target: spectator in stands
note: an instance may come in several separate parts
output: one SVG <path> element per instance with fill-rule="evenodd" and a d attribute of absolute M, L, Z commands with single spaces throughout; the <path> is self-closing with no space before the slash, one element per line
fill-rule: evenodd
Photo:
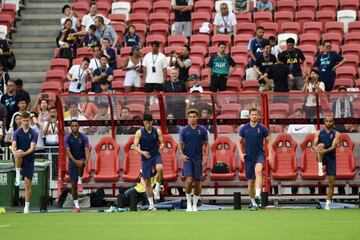
<path fill-rule="evenodd" d="M 30 128 L 31 128 L 37 132 L 38 136 L 37 143 L 35 149 L 36 150 L 43 150 L 44 146 L 44 142 L 42 136 L 42 130 L 40 129 L 40 125 L 38 120 L 38 116 L 35 112 L 31 112 L 30 115 Z"/>
<path fill-rule="evenodd" d="M 57 111 L 56 107 L 51 107 L 49 110 L 49 117 L 45 123 L 43 129 L 43 135 L 45 139 L 45 146 L 57 146 L 58 144 L 58 122 Z"/>
<path fill-rule="evenodd" d="M 171 72 L 171 79 L 164 82 L 163 91 L 166 92 L 187 92 L 185 84 L 182 80 L 179 79 L 179 70 L 177 69 L 172 69 Z"/>
<path fill-rule="evenodd" d="M 114 49 L 110 47 L 110 40 L 106 38 L 105 37 L 102 41 L 102 54 L 106 56 L 108 60 L 108 64 L 111 69 L 112 67 L 112 70 L 116 70 L 117 69 L 116 64 L 116 53 Z"/>
<path fill-rule="evenodd" d="M 87 118 L 88 120 L 92 120 L 94 116 L 98 113 L 98 109 L 94 103 L 93 102 L 89 102 L 89 100 L 87 96 L 81 96 L 80 99 L 80 101 L 78 105 L 79 113 Z"/>
<path fill-rule="evenodd" d="M 11 57 L 12 52 L 7 40 L 5 39 L 0 39 L 0 64 L 1 62 L 4 69 L 4 70 L 8 70 L 10 67 L 8 65 L 8 59 L 10 55 Z"/>
<path fill-rule="evenodd" d="M 152 51 L 146 54 L 143 60 L 143 78 L 145 82 L 145 92 L 149 93 L 162 91 L 163 83 L 167 76 L 167 61 L 165 55 L 159 52 L 159 48 L 160 44 L 157 40 L 151 43 Z M 157 101 L 153 98 L 150 99 L 150 103 Z"/>
<path fill-rule="evenodd" d="M 190 84 L 191 85 L 192 83 L 192 86 L 189 91 L 191 93 L 197 93 L 195 92 L 202 93 L 203 91 L 203 89 L 199 82 L 200 80 L 198 75 L 196 74 L 191 74 L 188 81 Z"/>
<path fill-rule="evenodd" d="M 63 26 L 67 18 L 72 20 L 72 29 L 75 31 L 77 31 L 81 26 L 80 22 L 75 11 L 75 10 L 72 9 L 70 5 L 67 4 L 63 6 L 62 10 L 63 16 L 60 21 L 61 25 Z"/>
<path fill-rule="evenodd" d="M 268 11 L 272 12 L 273 8 L 272 2 L 268 0 L 259 0 L 258 2 L 257 0 L 256 6 L 256 10 L 259 11 Z"/>
<path fill-rule="evenodd" d="M 293 38 L 289 38 L 286 40 L 287 48 L 283 53 L 282 55 L 281 55 L 283 59 L 281 61 L 286 64 L 289 68 L 291 74 L 290 77 L 290 90 L 300 90 L 302 89 L 304 85 L 304 81 L 303 79 L 306 75 L 306 61 L 305 57 L 303 53 L 300 49 L 296 48 L 295 47 L 295 41 Z M 303 65 L 303 69 L 301 69 L 301 67 L 300 63 L 304 64 Z"/>
<path fill-rule="evenodd" d="M 48 103 L 48 99 L 40 99 L 40 111 L 38 113 L 38 120 L 41 131 L 42 130 L 46 121 L 49 119 L 50 115 L 48 108 L 49 104 Z M 41 95 L 38 96 L 41 97 Z M 42 136 L 42 134 L 39 135 Z"/>
<path fill-rule="evenodd" d="M 100 46 L 96 46 L 92 48 L 93 50 L 94 57 L 90 60 L 89 69 L 93 72 L 98 68 L 99 68 L 101 64 L 100 65 L 101 48 Z M 108 67 L 109 67 L 108 63 L 107 66 Z"/>
<path fill-rule="evenodd" d="M 345 124 L 345 132 L 348 133 L 359 133 L 359 130 L 357 125 L 353 124 Z"/>
<path fill-rule="evenodd" d="M 88 57 L 84 57 L 81 65 L 73 65 L 70 69 L 67 75 L 67 78 L 70 82 L 68 94 L 76 94 L 85 93 L 86 91 L 86 85 L 87 79 L 91 79 L 91 72 L 89 68 L 90 59 Z"/>
<path fill-rule="evenodd" d="M 78 104 L 76 100 L 77 99 L 71 99 L 71 100 L 68 105 L 69 113 L 70 115 L 64 118 L 66 119 L 63 120 L 68 121 L 74 120 L 83 121 L 87 121 L 87 119 L 85 116 L 81 115 L 79 110 L 78 108 Z M 84 126 L 80 127 L 80 132 L 84 134 L 88 134 L 89 131 L 89 127 L 87 126 Z M 70 128 L 67 128 L 66 131 L 69 132 L 70 132 Z"/>
<path fill-rule="evenodd" d="M 227 80 L 230 75 L 234 72 L 237 66 L 233 59 L 232 60 L 231 56 L 225 53 L 226 46 L 225 42 L 219 42 L 218 45 L 218 53 L 211 56 L 211 57 L 208 64 L 209 68 L 210 87 L 210 91 L 214 92 L 221 91 L 226 91 Z M 231 72 L 229 71 L 231 66 L 232 67 L 233 67 Z"/>
<path fill-rule="evenodd" d="M 75 30 L 73 29 L 72 28 L 72 20 L 70 19 L 66 19 L 64 23 L 63 29 L 61 29 L 56 39 L 57 47 L 60 48 L 59 55 L 60 58 L 65 58 L 71 60 L 75 58 L 78 41 Z"/>
<path fill-rule="evenodd" d="M 108 103 L 104 102 L 100 102 L 98 105 L 99 112 L 98 110 L 98 112 L 95 116 L 93 120 L 104 120 L 108 121 L 112 119 L 111 118 L 109 112 L 109 107 Z M 92 126 L 91 128 L 91 132 L 96 135 L 108 135 L 110 132 L 110 130 L 108 126 Z"/>
<path fill-rule="evenodd" d="M 114 29 L 111 25 L 105 25 L 104 20 L 104 18 L 100 16 L 97 16 L 95 19 L 95 24 L 97 28 L 95 35 L 102 43 L 104 39 L 108 39 L 111 46 L 115 48 L 117 44 L 118 40 L 118 37 Z"/>
<path fill-rule="evenodd" d="M 213 24 L 214 24 L 214 34 L 231 34 L 233 35 L 237 33 L 237 22 L 235 14 L 233 12 L 229 12 L 227 3 L 222 3 L 220 6 L 220 13 L 216 13 Z"/>
<path fill-rule="evenodd" d="M 316 69 L 312 69 L 310 73 L 310 77 L 307 78 L 303 87 L 302 92 L 311 93 L 307 95 L 304 107 L 304 109 L 307 118 L 315 118 L 316 116 L 317 108 L 316 97 L 313 93 L 319 92 L 323 92 L 325 89 L 324 83 L 323 82 L 319 82 L 319 71 Z"/>
<path fill-rule="evenodd" d="M 264 43 L 268 40 L 263 38 L 264 33 L 264 29 L 262 26 L 258 26 L 256 30 L 256 34 L 255 37 L 250 40 L 248 46 L 248 51 L 250 56 L 250 60 L 249 67 L 253 67 L 256 61 L 256 55 L 263 52 L 263 47 Z M 253 77 L 252 79 L 254 79 Z"/>
<path fill-rule="evenodd" d="M 106 18 L 106 17 L 101 14 L 97 14 L 97 7 L 95 2 L 92 2 L 90 5 L 89 14 L 83 16 L 81 24 L 82 26 L 82 31 L 86 30 L 87 31 L 91 25 L 95 24 L 96 20 L 96 17 L 102 17 L 105 24 L 106 25 L 110 24 L 110 20 Z"/>
<path fill-rule="evenodd" d="M 205 124 L 201 125 L 209 132 L 207 133 L 214 133 L 213 123 L 212 125 L 208 120 L 212 120 L 212 110 L 210 106 L 209 106 L 207 107 L 206 107 L 201 110 L 201 114 L 200 119 L 201 119 L 205 120 Z"/>
<path fill-rule="evenodd" d="M 20 99 L 18 100 L 17 101 L 18 111 L 15 113 L 14 114 L 10 121 L 10 126 L 12 126 L 14 121 L 14 117 L 18 112 L 20 115 L 26 111 L 27 111 L 28 106 L 29 104 L 26 99 Z"/>
<path fill-rule="evenodd" d="M 332 108 L 331 108 L 335 118 L 352 118 L 354 114 L 353 104 L 352 103 L 347 95 L 347 88 L 344 86 L 339 86 L 338 91 L 344 93 L 340 95 L 337 95 L 338 98 L 332 104 Z M 337 124 L 336 126 L 336 130 L 340 132 L 345 132 L 345 126 L 343 125 Z"/>
<path fill-rule="evenodd" d="M 266 81 L 267 72 L 275 65 L 277 61 L 275 56 L 271 54 L 271 46 L 269 42 L 264 42 L 264 43 L 262 47 L 264 50 L 262 54 L 258 54 L 256 57 L 256 61 L 254 67 L 253 67 L 259 78 L 258 77 L 260 88 L 259 86 L 259 91 L 268 91 L 272 89 L 272 87 L 273 83 L 268 79 L 268 81 Z"/>
<path fill-rule="evenodd" d="M 249 12 L 250 10 L 250 4 L 251 0 L 232 0 L 234 12 L 236 13 Z"/>
<path fill-rule="evenodd" d="M 126 35 L 124 37 L 124 47 L 130 47 L 137 46 L 141 48 L 141 40 L 139 36 L 139 35 L 136 34 L 136 29 L 134 25 L 129 25 L 127 31 Z"/>
<path fill-rule="evenodd" d="M 0 102 L 0 142 L 1 144 L 3 140 L 6 135 L 6 128 L 5 124 L 6 126 L 7 116 L 7 112 L 6 107 L 2 104 Z"/>
<path fill-rule="evenodd" d="M 179 57 L 174 50 L 170 52 L 171 55 L 169 67 L 175 66 L 175 68 L 179 69 L 179 79 L 183 82 L 185 83 L 186 87 L 188 87 L 187 81 L 189 77 L 189 70 L 192 65 L 192 61 L 189 55 L 191 51 L 191 48 L 187 45 L 185 45 Z"/>
<path fill-rule="evenodd" d="M 180 133 L 181 127 L 177 125 L 171 125 L 167 124 L 167 133 L 170 134 L 176 134 Z M 168 113 L 166 119 L 173 123 L 174 122 L 170 120 L 175 120 L 175 117 L 173 113 Z"/>
<path fill-rule="evenodd" d="M 177 35 L 184 35 L 189 38 L 191 37 L 192 31 L 192 24 L 191 13 L 193 9 L 194 1 L 192 0 L 171 0 L 172 9 L 174 10 L 175 14 L 175 25 L 174 34 Z"/>
<path fill-rule="evenodd" d="M 271 54 L 275 55 L 276 57 L 277 58 L 279 57 L 277 56 L 281 53 L 282 53 L 283 50 L 281 48 L 277 43 L 276 38 L 275 36 L 271 36 L 270 35 L 269 40 L 271 47 Z"/>
<path fill-rule="evenodd" d="M 99 39 L 94 35 L 96 30 L 96 26 L 95 25 L 91 25 L 87 33 L 84 37 L 81 46 L 82 44 L 82 47 L 94 48 L 96 46 L 100 46 Z"/>
<path fill-rule="evenodd" d="M 7 71 L 6 71 L 2 62 L 0 62 L 0 97 L 4 95 L 6 92 L 6 87 L 8 82 L 10 78 L 10 77 Z"/>
<path fill-rule="evenodd" d="M 323 52 L 319 53 L 316 58 L 315 65 L 319 70 L 320 77 L 319 78 L 321 82 L 324 82 L 325 86 L 325 91 L 329 92 L 333 90 L 334 83 L 335 83 L 336 74 L 335 70 L 346 62 L 346 59 L 341 56 L 334 51 L 331 51 L 332 44 L 330 40 L 327 40 L 323 41 Z"/>
<path fill-rule="evenodd" d="M 12 142 L 13 133 L 20 127 L 21 127 L 21 114 L 17 113 L 13 115 L 14 117 L 14 121 L 10 126 L 10 127 L 7 132 L 6 140 L 5 140 L 10 146 Z"/>
<path fill-rule="evenodd" d="M 127 58 L 126 59 L 124 63 L 123 68 L 126 72 L 124 83 L 125 92 L 128 93 L 133 91 L 138 92 L 140 87 L 141 87 L 141 76 L 140 76 L 142 68 L 141 67 L 141 50 L 139 46 L 137 45 L 132 45 L 132 50 L 129 57 Z"/>
<path fill-rule="evenodd" d="M 116 130 L 117 134 L 124 135 L 133 134 L 133 132 L 132 125 L 128 124 L 129 125 L 124 125 L 117 128 Z M 128 107 L 122 107 L 120 115 L 120 120 L 131 120 L 130 111 Z"/>
<path fill-rule="evenodd" d="M 15 98 L 17 102 L 18 102 L 23 99 L 25 99 L 29 105 L 30 103 L 30 94 L 26 91 L 23 88 L 23 81 L 21 79 L 17 79 L 16 81 L 15 79 L 15 84 L 16 94 Z"/>
<path fill-rule="evenodd" d="M 7 120 L 5 124 L 7 130 L 8 128 L 9 130 L 10 122 L 11 121 L 9 121 L 18 110 L 18 108 L 15 96 L 16 95 L 15 88 L 15 81 L 11 79 L 8 80 L 6 94 L 4 94 L 1 98 L 1 104 L 2 104 L 6 107 L 7 113 Z"/>
<path fill-rule="evenodd" d="M 95 70 L 93 74 L 92 87 L 92 91 L 96 93 L 100 93 L 102 91 L 99 83 L 101 79 L 106 79 L 110 84 L 110 90 L 111 88 L 111 82 L 112 82 L 114 78 L 113 74 L 113 70 L 111 67 L 107 67 L 108 63 L 108 57 L 104 55 L 103 54 L 100 58 L 100 67 Z"/>
<path fill-rule="evenodd" d="M 100 83 L 101 93 L 104 94 L 109 94 L 114 93 L 114 90 L 111 90 L 110 87 L 110 83 L 107 79 L 103 78 L 101 80 L 100 78 L 99 85 Z"/>

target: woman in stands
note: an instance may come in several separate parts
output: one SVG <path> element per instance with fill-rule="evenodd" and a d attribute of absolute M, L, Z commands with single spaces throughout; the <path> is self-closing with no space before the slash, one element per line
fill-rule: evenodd
<path fill-rule="evenodd" d="M 133 91 L 131 90 L 138 91 L 141 85 L 140 77 L 141 69 L 141 50 L 139 46 L 138 45 L 134 45 L 133 47 L 132 45 L 132 51 L 130 55 L 126 60 L 124 64 L 123 68 L 126 72 L 126 74 L 124 82 L 125 92 L 127 93 Z"/>
<path fill-rule="evenodd" d="M 309 93 L 306 97 L 305 103 L 304 106 L 304 110 L 306 114 L 306 118 L 315 118 L 316 116 L 317 107 L 316 101 L 316 97 L 314 93 L 319 92 L 324 92 L 325 88 L 325 86 L 323 82 L 319 82 L 319 71 L 316 69 L 312 69 L 310 73 L 310 77 L 307 78 L 303 87 L 302 91 L 305 92 Z"/>
<path fill-rule="evenodd" d="M 18 113 L 14 116 L 14 121 L 12 127 L 11 125 L 9 129 L 8 129 L 6 138 L 5 142 L 7 142 L 10 146 L 12 142 L 13 133 L 20 127 L 21 127 L 21 115 L 22 114 Z"/>
<path fill-rule="evenodd" d="M 60 49 L 59 57 L 64 58 L 70 59 L 71 60 L 75 58 L 76 54 L 76 50 L 78 41 L 77 37 L 72 34 L 76 33 L 74 29 L 72 29 L 72 20 L 70 19 L 66 19 L 64 23 L 63 29 L 59 32 L 57 39 L 56 38 L 57 45 Z M 72 51 L 71 52 L 64 50 L 65 49 L 69 49 Z"/>
<path fill-rule="evenodd" d="M 136 34 L 136 30 L 135 26 L 131 25 L 129 25 L 126 35 L 124 37 L 124 47 L 130 47 L 137 46 L 141 47 L 141 41 L 140 37 Z"/>

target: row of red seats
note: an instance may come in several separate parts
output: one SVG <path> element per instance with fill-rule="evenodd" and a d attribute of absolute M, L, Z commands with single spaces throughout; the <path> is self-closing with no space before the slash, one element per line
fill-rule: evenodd
<path fill-rule="evenodd" d="M 236 167 L 235 154 L 235 145 L 227 136 L 219 136 L 211 146 L 210 181 L 232 181 L 236 179 L 236 170 L 239 170 L 239 178 L 244 181 L 245 178 L 243 161 Z M 296 180 L 298 176 L 298 170 L 296 154 L 297 144 L 289 134 L 279 134 L 272 144 L 274 151 L 274 161 L 271 167 L 271 175 L 273 180 Z M 94 182 L 118 182 L 120 175 L 119 155 L 120 147 L 111 137 L 103 137 L 95 147 L 96 155 L 94 174 Z M 355 175 L 355 163 L 353 153 L 355 145 L 347 134 L 341 134 L 340 143 L 337 149 L 337 179 L 348 180 L 354 179 Z M 317 176 L 317 162 L 315 153 L 311 149 L 314 138 L 314 133 L 306 136 L 301 145 L 302 150 L 301 163 L 301 180 L 318 180 L 326 178 Z M 164 140 L 166 148 L 162 154 L 164 169 L 164 178 L 165 182 L 176 181 L 178 178 L 177 149 L 178 145 L 170 135 L 164 135 Z M 126 182 L 132 182 L 137 180 L 141 166 L 140 154 L 134 151 L 133 146 L 133 136 L 128 141 L 124 148 L 125 153 L 122 178 Z M 212 173 L 214 166 L 220 161 L 228 164 L 230 172 L 221 174 Z M 90 181 L 91 177 L 91 161 L 88 159 L 88 164 L 84 174 L 84 182 Z M 203 179 L 206 177 L 206 169 L 204 169 Z M 68 171 L 65 180 L 69 181 Z"/>
<path fill-rule="evenodd" d="M 0 14 L 0 25 L 3 25 L 7 27 L 7 34 L 11 32 L 11 28 L 16 25 L 15 24 L 17 11 L 16 10 L 16 4 L 10 3 L 2 3 Z"/>

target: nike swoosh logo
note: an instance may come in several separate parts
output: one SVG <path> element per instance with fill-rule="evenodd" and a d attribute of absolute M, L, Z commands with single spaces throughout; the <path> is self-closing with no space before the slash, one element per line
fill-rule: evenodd
<path fill-rule="evenodd" d="M 305 127 L 300 127 L 302 128 L 295 128 L 295 131 L 299 131 L 303 129 Z"/>

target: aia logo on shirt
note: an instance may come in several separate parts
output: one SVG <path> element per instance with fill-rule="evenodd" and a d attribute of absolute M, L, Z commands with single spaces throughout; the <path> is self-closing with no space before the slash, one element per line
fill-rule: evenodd
<path fill-rule="evenodd" d="M 198 130 L 198 134 L 201 135 L 201 130 Z"/>

